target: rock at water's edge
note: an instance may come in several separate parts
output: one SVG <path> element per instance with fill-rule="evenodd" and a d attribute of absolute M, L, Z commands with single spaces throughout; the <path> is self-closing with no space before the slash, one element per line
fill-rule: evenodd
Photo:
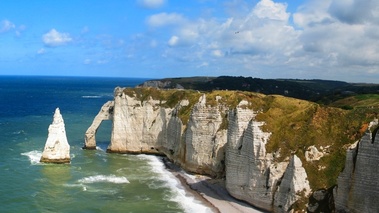
<path fill-rule="evenodd" d="M 70 163 L 70 146 L 68 142 L 66 134 L 64 121 L 59 109 L 58 107 L 55 111 L 53 118 L 53 121 L 48 130 L 48 137 L 41 157 L 40 162 L 49 163 Z"/>

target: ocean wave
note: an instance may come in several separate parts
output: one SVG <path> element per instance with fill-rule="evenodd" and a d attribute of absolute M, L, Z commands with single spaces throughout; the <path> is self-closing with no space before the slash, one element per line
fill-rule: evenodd
<path fill-rule="evenodd" d="M 82 96 L 82 98 L 89 99 L 94 99 L 101 98 L 104 96 L 98 95 L 89 95 L 85 96 Z"/>
<path fill-rule="evenodd" d="M 105 150 L 98 146 L 96 146 L 96 150 L 102 151 L 106 151 Z"/>
<path fill-rule="evenodd" d="M 162 182 L 165 187 L 169 188 L 171 193 L 165 195 L 164 199 L 165 199 L 179 203 L 185 212 L 201 212 L 205 213 L 212 212 L 211 209 L 203 205 L 191 195 L 188 195 L 178 179 L 171 173 L 166 170 L 164 164 L 159 157 L 148 155 L 138 155 L 138 157 L 142 159 L 146 159 L 151 167 L 152 171 L 157 174 L 156 177 Z M 149 185 L 149 187 L 156 187 L 156 182 Z"/>
<path fill-rule="evenodd" d="M 26 156 L 29 158 L 31 164 L 33 165 L 40 164 L 40 160 L 42 155 L 42 151 L 34 150 L 33 151 L 22 153 L 20 154 Z"/>
<path fill-rule="evenodd" d="M 13 135 L 18 135 L 26 133 L 23 131 L 25 130 L 20 130 L 18 131 L 12 132 Z"/>
<path fill-rule="evenodd" d="M 92 183 L 105 182 L 114 183 L 118 184 L 129 183 L 129 182 L 126 177 L 118 177 L 114 175 L 94 175 L 96 176 L 91 176 L 83 178 L 77 181 L 80 183 Z"/>

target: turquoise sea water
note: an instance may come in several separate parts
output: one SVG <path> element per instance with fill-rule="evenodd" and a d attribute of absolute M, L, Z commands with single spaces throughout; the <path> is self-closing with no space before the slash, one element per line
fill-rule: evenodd
<path fill-rule="evenodd" d="M 20 77 L 0 76 L 0 212 L 174 212 L 207 212 L 211 211 L 194 198 L 185 192 L 183 188 L 170 172 L 166 171 L 162 162 L 159 157 L 143 155 L 130 155 L 110 154 L 105 152 L 110 139 L 111 125 L 110 121 L 103 123 L 97 133 L 98 150 L 82 150 L 85 132 L 100 109 L 105 102 L 113 99 L 113 89 L 117 86 L 135 86 L 146 79 L 65 77 Z M 71 147 L 71 165 L 55 165 L 38 163 L 47 138 L 48 128 L 56 107 L 59 107 L 65 122 L 67 137 Z"/>

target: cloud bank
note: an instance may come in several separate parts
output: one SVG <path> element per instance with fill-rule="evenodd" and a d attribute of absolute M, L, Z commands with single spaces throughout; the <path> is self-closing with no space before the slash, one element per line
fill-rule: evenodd
<path fill-rule="evenodd" d="M 11 62 L 24 61 L 16 65 L 25 67 L 40 66 L 45 70 L 46 63 L 68 65 L 82 69 L 82 76 L 88 71 L 89 67 L 102 75 L 147 77 L 212 76 L 227 75 L 250 76 L 264 78 L 316 78 L 366 82 L 379 82 L 379 15 L 379 0 L 318 0 L 296 1 L 256 0 L 220 0 L 171 1 L 165 0 L 137 0 L 135 1 L 118 1 L 111 4 L 102 2 L 95 8 L 78 8 L 77 16 L 73 13 L 72 20 L 76 20 L 75 24 L 66 22 L 62 13 L 57 13 L 55 18 L 48 19 L 39 11 L 45 22 L 37 27 L 32 23 L 39 23 L 33 16 L 28 20 L 19 18 L 9 19 L 0 16 L 0 36 L 3 42 L 3 53 L 0 58 L 9 62 L 8 67 L 16 66 Z M 72 11 L 73 3 L 63 9 L 51 3 L 52 9 Z M 50 26 L 58 27 L 51 30 Z M 24 20 L 26 23 L 16 23 Z M 51 48 L 61 46 L 65 48 Z"/>
<path fill-rule="evenodd" d="M 244 14 L 237 16 L 231 16 L 224 19 L 208 18 L 188 18 L 185 14 L 175 13 L 161 13 L 153 15 L 147 18 L 147 26 L 156 27 L 156 31 L 168 29 L 162 27 L 171 26 L 169 34 L 166 38 L 167 49 L 161 54 L 180 63 L 187 63 L 195 69 L 201 67 L 197 72 L 215 70 L 223 74 L 270 77 L 276 78 L 281 77 L 327 78 L 332 79 L 348 79 L 354 76 L 379 76 L 379 14 L 379 1 L 367 0 L 313 0 L 299 7 L 297 11 L 293 13 L 287 12 L 287 3 L 280 3 L 269 0 L 261 0 Z M 207 64 L 207 66 L 198 66 L 202 64 Z"/>

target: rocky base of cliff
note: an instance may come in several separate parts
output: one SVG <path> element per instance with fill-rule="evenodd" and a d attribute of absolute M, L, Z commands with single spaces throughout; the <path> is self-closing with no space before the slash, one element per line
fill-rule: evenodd
<path fill-rule="evenodd" d="M 70 158 L 58 159 L 53 159 L 41 157 L 40 162 L 42 163 L 46 163 L 61 164 L 69 164 L 71 162 Z"/>
<path fill-rule="evenodd" d="M 83 146 L 82 149 L 89 150 L 96 150 L 97 149 L 95 145 L 95 147 L 91 146 Z"/>
<path fill-rule="evenodd" d="M 334 202 L 333 191 L 334 187 L 330 187 L 329 189 L 323 189 L 317 190 L 310 196 L 308 205 L 307 210 L 309 213 L 326 212 L 334 212 L 335 210 L 335 206 Z"/>

